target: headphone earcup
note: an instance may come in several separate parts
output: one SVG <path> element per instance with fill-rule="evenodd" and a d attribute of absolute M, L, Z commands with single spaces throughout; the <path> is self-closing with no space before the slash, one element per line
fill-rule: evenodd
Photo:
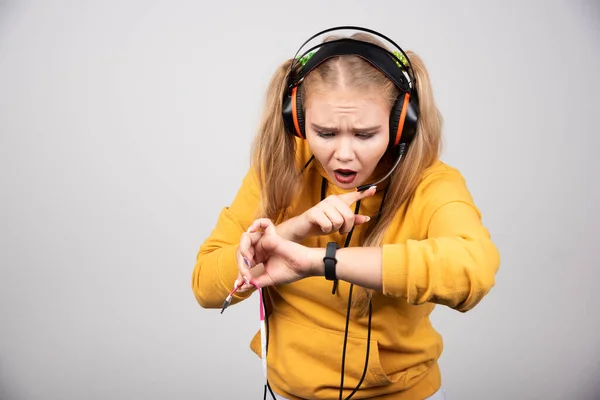
<path fill-rule="evenodd" d="M 285 96 L 282 106 L 282 115 L 287 132 L 305 140 L 304 117 L 303 108 L 300 93 L 297 86 L 292 89 L 292 92 Z"/>
<path fill-rule="evenodd" d="M 416 133 L 418 118 L 419 115 L 418 102 L 416 95 L 411 96 L 409 93 L 401 92 L 392 106 L 390 117 L 390 139 L 389 146 L 393 147 L 403 143 L 409 144 L 413 139 Z"/>

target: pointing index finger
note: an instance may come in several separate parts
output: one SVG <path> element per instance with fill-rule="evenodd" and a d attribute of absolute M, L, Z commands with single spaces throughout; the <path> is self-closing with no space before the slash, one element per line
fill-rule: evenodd
<path fill-rule="evenodd" d="M 344 194 L 339 196 L 346 204 L 350 205 L 356 202 L 357 201 L 375 194 L 376 190 L 376 186 L 373 186 L 368 189 L 362 192 L 357 190 L 353 192 Z"/>

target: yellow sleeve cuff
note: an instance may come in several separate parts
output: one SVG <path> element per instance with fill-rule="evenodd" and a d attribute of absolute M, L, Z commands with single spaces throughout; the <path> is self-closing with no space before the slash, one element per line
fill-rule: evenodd
<path fill-rule="evenodd" d="M 233 245 L 223 248 L 220 253 L 217 264 L 217 268 L 219 280 L 225 287 L 228 292 L 234 289 L 235 280 L 238 275 L 237 260 L 236 255 L 237 249 L 237 245 Z M 236 300 L 241 300 L 249 297 L 254 290 L 248 290 L 245 292 L 236 292 L 232 297 L 232 305 Z"/>
<path fill-rule="evenodd" d="M 402 244 L 384 244 L 382 247 L 382 291 L 384 295 L 395 297 L 406 297 L 408 277 L 408 274 L 406 258 L 406 247 Z"/>

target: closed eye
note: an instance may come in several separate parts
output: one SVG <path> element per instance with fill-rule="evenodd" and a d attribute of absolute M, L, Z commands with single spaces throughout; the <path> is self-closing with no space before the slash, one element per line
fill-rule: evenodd
<path fill-rule="evenodd" d="M 361 133 L 357 133 L 356 136 L 362 139 L 368 139 L 374 136 L 376 134 L 372 133 L 367 133 L 369 134 Z"/>
<path fill-rule="evenodd" d="M 324 132 L 318 131 L 316 132 L 319 137 L 326 138 L 330 138 L 334 136 L 334 133 L 330 132 Z"/>

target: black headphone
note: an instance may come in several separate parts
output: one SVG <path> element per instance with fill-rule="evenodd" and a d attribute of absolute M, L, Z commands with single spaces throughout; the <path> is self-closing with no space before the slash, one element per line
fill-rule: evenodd
<path fill-rule="evenodd" d="M 287 82 L 287 89 L 284 95 L 282 107 L 282 115 L 286 131 L 302 139 L 306 139 L 304 111 L 299 88 L 306 76 L 323 62 L 332 57 L 343 55 L 358 55 L 380 71 L 393 82 L 400 92 L 391 109 L 389 125 L 389 147 L 394 147 L 400 145 L 408 145 L 415 137 L 419 115 L 418 95 L 414 73 L 409 59 L 404 50 L 389 38 L 378 32 L 365 28 L 353 26 L 340 26 L 327 29 L 317 33 L 307 40 L 296 53 L 288 71 Z M 331 31 L 348 29 L 370 33 L 391 43 L 397 50 L 395 54 L 375 44 L 355 39 L 345 38 L 334 40 L 316 45 L 308 49 L 300 57 L 298 54 L 306 44 L 318 36 Z M 300 69 L 294 74 L 294 68 Z"/>

